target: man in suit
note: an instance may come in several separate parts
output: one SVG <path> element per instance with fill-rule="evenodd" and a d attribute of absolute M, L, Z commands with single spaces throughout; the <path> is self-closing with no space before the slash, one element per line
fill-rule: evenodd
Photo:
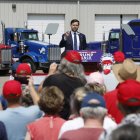
<path fill-rule="evenodd" d="M 79 24 L 80 24 L 78 20 L 77 19 L 73 19 L 73 21 L 72 19 L 70 24 L 71 28 L 71 31 L 69 31 L 63 34 L 62 37 L 62 41 L 61 39 L 59 46 L 61 47 L 59 48 L 65 47 L 65 51 L 70 50 L 85 50 L 87 46 L 86 39 L 85 35 L 79 32 L 78 33 Z"/>

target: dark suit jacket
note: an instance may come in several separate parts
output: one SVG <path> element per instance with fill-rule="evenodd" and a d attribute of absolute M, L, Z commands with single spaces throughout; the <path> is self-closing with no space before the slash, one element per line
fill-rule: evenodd
<path fill-rule="evenodd" d="M 71 31 L 68 36 L 67 36 L 65 41 L 64 39 L 64 34 L 62 35 L 62 39 L 59 44 L 59 46 L 60 48 L 65 47 L 65 51 L 68 50 L 73 50 L 73 43 Z M 79 50 L 85 50 L 87 47 L 86 38 L 84 34 L 80 33 L 77 35 L 79 35 L 79 39 L 80 43 Z"/>

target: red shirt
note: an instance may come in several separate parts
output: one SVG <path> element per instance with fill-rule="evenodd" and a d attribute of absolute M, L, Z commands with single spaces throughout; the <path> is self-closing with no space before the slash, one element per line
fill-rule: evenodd
<path fill-rule="evenodd" d="M 58 137 L 60 129 L 62 125 L 65 121 L 65 120 L 59 117 L 47 116 L 42 118 L 41 118 L 37 120 L 34 122 L 30 123 L 27 127 L 29 132 L 31 136 L 31 139 L 34 140 L 58 140 Z"/>
<path fill-rule="evenodd" d="M 72 130 L 65 132 L 59 140 L 98 140 L 99 138 L 99 137 L 104 130 L 103 128 L 79 128 L 81 129 L 73 130 Z"/>
<path fill-rule="evenodd" d="M 120 111 L 117 105 L 117 90 L 113 90 L 113 91 L 108 92 L 104 94 L 104 98 L 106 103 L 106 107 L 108 110 L 108 114 L 109 114 L 115 119 L 116 123 L 120 123 L 123 117 L 124 117 L 122 113 Z"/>

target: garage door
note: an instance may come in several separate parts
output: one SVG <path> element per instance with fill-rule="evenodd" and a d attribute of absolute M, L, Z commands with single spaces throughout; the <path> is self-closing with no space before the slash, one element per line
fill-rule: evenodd
<path fill-rule="evenodd" d="M 95 18 L 95 41 L 102 41 L 103 39 L 103 35 L 105 32 L 105 39 L 107 40 L 108 38 L 109 30 L 113 28 L 120 28 L 120 15 L 96 15 Z M 133 19 L 135 19 L 139 17 L 136 15 L 123 15 L 122 21 L 124 25 L 125 24 L 129 21 Z"/>
<path fill-rule="evenodd" d="M 56 28 L 57 30 L 56 29 L 56 34 L 51 35 L 50 38 L 50 43 L 56 44 L 60 44 L 59 43 L 61 39 L 61 37 L 64 32 L 64 15 L 55 15 L 51 14 L 51 15 L 46 14 L 48 15 L 34 14 L 29 14 L 28 17 L 28 28 L 32 28 L 38 30 L 39 34 L 39 40 L 42 40 L 40 41 L 44 40 L 44 41 L 49 43 L 49 37 L 46 33 L 45 35 L 45 32 L 49 23 L 50 26 L 50 23 L 56 24 L 56 23 L 58 24 L 58 28 Z"/>

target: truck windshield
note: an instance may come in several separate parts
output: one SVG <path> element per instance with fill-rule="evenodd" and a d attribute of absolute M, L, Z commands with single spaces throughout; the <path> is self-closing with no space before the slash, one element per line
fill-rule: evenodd
<path fill-rule="evenodd" d="M 36 41 L 40 40 L 38 38 L 38 34 L 37 33 L 27 32 L 23 32 L 22 34 L 21 32 L 22 39 L 25 40 L 38 40 Z"/>
<path fill-rule="evenodd" d="M 129 25 L 132 26 L 136 27 L 140 27 L 140 22 L 130 22 Z"/>
<path fill-rule="evenodd" d="M 119 33 L 114 32 L 116 33 L 112 32 L 110 35 L 110 40 L 118 40 L 119 38 Z"/>

